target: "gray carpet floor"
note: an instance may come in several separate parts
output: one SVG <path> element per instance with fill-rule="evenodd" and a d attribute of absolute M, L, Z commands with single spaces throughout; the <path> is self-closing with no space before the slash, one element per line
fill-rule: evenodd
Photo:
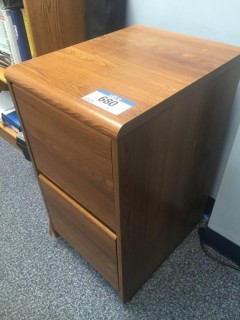
<path fill-rule="evenodd" d="M 200 247 L 196 229 L 191 233 L 159 268 L 138 292 L 129 303 L 122 305 L 115 290 L 77 253 L 61 238 L 51 239 L 48 234 L 48 223 L 45 209 L 31 164 L 25 160 L 21 153 L 0 138 L 0 279 L 0 320 L 59 320 L 90 319 L 137 320 L 204 319 L 223 319 L 240 320 L 240 273 L 222 266 L 205 256 Z"/>

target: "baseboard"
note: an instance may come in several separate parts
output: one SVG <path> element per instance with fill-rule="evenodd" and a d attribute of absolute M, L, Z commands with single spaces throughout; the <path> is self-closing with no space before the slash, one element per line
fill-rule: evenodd
<path fill-rule="evenodd" d="M 214 206 L 216 200 L 213 197 L 209 196 L 208 196 L 205 207 L 204 214 L 208 216 L 209 217 L 210 217 Z"/>
<path fill-rule="evenodd" d="M 240 265 L 240 246 L 239 246 L 211 229 L 208 226 L 205 232 L 203 241 L 205 243 L 213 248 L 226 257 L 234 262 L 238 265 Z"/>

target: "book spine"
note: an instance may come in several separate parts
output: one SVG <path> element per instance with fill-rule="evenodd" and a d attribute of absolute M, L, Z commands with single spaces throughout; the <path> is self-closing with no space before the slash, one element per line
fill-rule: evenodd
<path fill-rule="evenodd" d="M 23 1 L 21 0 L 3 0 L 4 5 L 6 9 L 21 8 L 23 7 Z"/>
<path fill-rule="evenodd" d="M 13 24 L 15 29 L 17 42 L 19 50 L 21 57 L 22 62 L 31 58 L 29 46 L 23 21 L 22 15 L 20 10 L 9 10 Z"/>
<path fill-rule="evenodd" d="M 16 39 L 18 48 L 20 55 L 22 61 L 27 60 L 23 58 L 25 58 L 23 47 L 19 37 L 19 32 L 15 17 L 14 11 L 13 10 L 9 10 L 9 15 L 11 18 L 11 19 L 14 29 Z"/>
<path fill-rule="evenodd" d="M 4 53 L 0 51 L 0 67 L 6 68 L 7 67 L 11 65 L 12 65 L 12 63 L 11 56 L 9 54 L 5 53 Z M 2 78 L 1 77 L 1 71 L 0 74 L 0 82 Z"/>
<path fill-rule="evenodd" d="M 26 32 L 29 45 L 31 54 L 32 57 L 36 57 L 36 53 L 33 42 L 32 37 L 32 36 L 29 23 L 27 15 L 25 9 L 23 9 L 25 8 L 21 9 L 23 19 L 25 27 Z"/>
<path fill-rule="evenodd" d="M 15 31 L 11 18 L 9 11 L 10 10 L 0 9 L 0 16 L 3 17 L 3 23 L 5 26 L 5 28 L 7 36 L 12 54 L 13 60 L 14 63 L 18 63 L 22 61 L 17 43 L 16 35 Z"/>
<path fill-rule="evenodd" d="M 6 65 L 12 65 L 14 62 L 13 56 L 11 50 L 6 28 L 4 21 L 5 20 L 0 11 L 0 36 L 1 34 L 0 41 L 0 51 L 1 51 L 3 55 L 7 56 L 10 60 L 8 64 L 7 62 L 6 64 L 6 60 L 2 61 L 1 65 L 5 67 Z"/>

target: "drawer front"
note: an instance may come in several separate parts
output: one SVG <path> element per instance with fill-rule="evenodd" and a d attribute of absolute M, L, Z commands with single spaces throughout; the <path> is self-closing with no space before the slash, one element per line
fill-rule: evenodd
<path fill-rule="evenodd" d="M 118 288 L 117 259 L 116 250 L 116 235 L 93 216 L 53 184 L 44 176 L 40 175 L 39 178 L 43 194 L 51 221 L 54 229 L 72 246 L 91 264 L 116 288 Z"/>
<path fill-rule="evenodd" d="M 57 108 L 27 93 L 13 84 L 14 92 L 20 114 L 38 172 L 42 173 L 72 197 L 84 207 L 91 212 L 115 231 L 114 201 L 113 192 L 112 162 L 111 155 L 111 139 L 107 136 L 101 134 L 97 131 L 85 125 L 71 117 L 57 110 Z"/>

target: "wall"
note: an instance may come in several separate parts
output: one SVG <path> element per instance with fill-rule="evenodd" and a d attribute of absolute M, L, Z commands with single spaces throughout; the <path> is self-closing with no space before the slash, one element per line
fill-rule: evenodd
<path fill-rule="evenodd" d="M 127 21 L 127 25 L 140 24 L 186 34 L 198 37 L 234 45 L 240 46 L 240 0 L 200 0 L 202 1 L 192 0 L 128 0 Z M 217 194 L 228 158 L 237 130 L 240 119 L 240 84 L 234 102 L 229 129 L 225 143 L 223 153 L 221 159 L 217 177 L 211 194 L 215 199 Z"/>
<path fill-rule="evenodd" d="M 240 196 L 240 131 L 240 127 L 239 127 L 228 162 L 226 167 L 213 210 L 208 226 L 213 230 L 239 246 L 240 246 Z"/>

